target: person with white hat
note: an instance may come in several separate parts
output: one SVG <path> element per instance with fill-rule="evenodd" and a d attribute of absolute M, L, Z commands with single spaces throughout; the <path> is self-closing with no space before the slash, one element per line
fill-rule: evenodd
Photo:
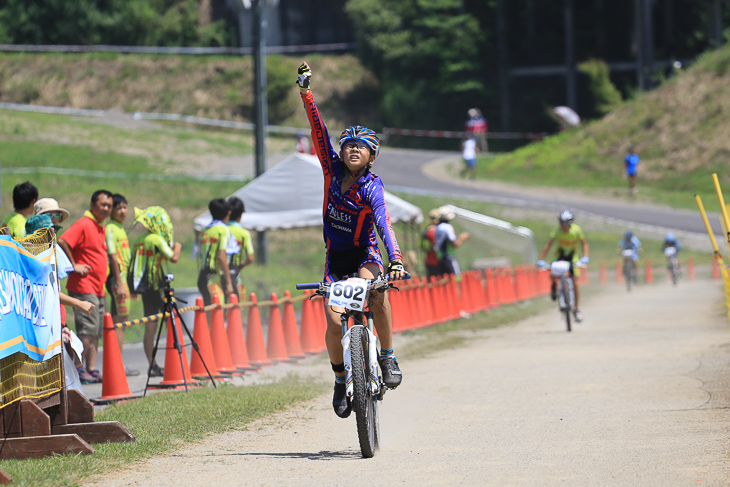
<path fill-rule="evenodd" d="M 67 219 L 70 214 L 66 209 L 60 207 L 56 199 L 52 198 L 41 198 L 36 201 L 34 205 L 34 210 L 36 215 L 47 214 L 51 217 L 52 222 L 56 229 L 60 228 L 60 223 Z"/>
<path fill-rule="evenodd" d="M 467 232 L 463 232 L 457 237 L 454 227 L 449 223 L 456 216 L 452 208 L 448 205 L 439 208 L 439 221 L 435 231 L 435 246 L 439 260 L 439 274 L 453 274 L 458 277 L 460 274 L 460 268 L 452 249 L 461 246 L 471 235 Z"/>

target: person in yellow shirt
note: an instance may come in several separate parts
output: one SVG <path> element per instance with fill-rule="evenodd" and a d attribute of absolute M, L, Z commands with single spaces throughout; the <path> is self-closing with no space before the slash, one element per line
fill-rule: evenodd
<path fill-rule="evenodd" d="M 26 221 L 33 215 L 35 210 L 34 205 L 38 199 L 39 193 L 37 188 L 31 182 L 27 181 L 15 186 L 13 190 L 13 201 L 14 211 L 6 217 L 2 223 L 2 227 L 7 227 L 6 232 L 14 238 L 20 238 L 26 236 L 26 228 L 25 230 Z"/>
<path fill-rule="evenodd" d="M 232 238 L 237 244 L 239 251 L 229 254 L 228 259 L 229 270 L 235 293 L 241 301 L 245 300 L 246 294 L 241 271 L 245 267 L 254 262 L 254 252 L 251 235 L 249 231 L 241 226 L 240 219 L 245 211 L 245 207 L 243 201 L 236 197 L 231 197 L 228 201 L 231 210 L 229 219 L 227 224 Z"/>
<path fill-rule="evenodd" d="M 206 306 L 212 303 L 213 295 L 218 295 L 220 303 L 224 303 L 234 291 L 228 264 L 228 254 L 230 242 L 230 234 L 227 224 L 231 212 L 227 201 L 222 198 L 217 198 L 210 201 L 208 206 L 212 217 L 212 221 L 200 236 L 201 256 L 201 262 L 198 281 L 198 288 Z"/>
<path fill-rule="evenodd" d="M 563 210 L 559 216 L 559 226 L 554 228 L 550 233 L 550 237 L 541 254 L 538 266 L 545 266 L 544 259 L 553 243 L 557 241 L 557 245 L 556 260 L 567 261 L 571 262 L 570 272 L 572 277 L 579 276 L 580 270 L 573 266 L 579 261 L 583 264 L 588 264 L 589 260 L 588 254 L 589 248 L 582 229 L 577 225 L 573 223 L 574 217 L 573 213 L 568 210 Z M 575 303 L 574 314 L 576 322 L 580 323 L 582 320 L 582 314 L 579 310 L 579 289 L 577 280 L 573 279 L 575 295 Z M 556 282 L 555 277 L 551 277 L 551 299 L 556 301 Z M 582 246 L 582 257 L 578 259 L 578 243 L 580 242 Z"/>

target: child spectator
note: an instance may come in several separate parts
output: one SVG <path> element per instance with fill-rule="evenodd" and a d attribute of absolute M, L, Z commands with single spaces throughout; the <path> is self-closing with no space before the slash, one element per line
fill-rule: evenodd
<path fill-rule="evenodd" d="M 128 301 L 130 295 L 126 280 L 130 259 L 130 249 L 128 237 L 123 225 L 127 215 L 128 205 L 126 198 L 120 194 L 113 194 L 113 204 L 110 219 L 105 228 L 105 233 L 110 271 L 106 281 L 106 286 L 110 299 L 110 310 L 114 324 L 129 320 Z M 122 350 L 124 341 L 124 327 L 118 327 L 116 332 L 120 350 Z M 126 374 L 131 376 L 138 375 L 139 371 L 130 369 L 125 367 Z"/>
<path fill-rule="evenodd" d="M 231 197 L 228 201 L 231 211 L 228 226 L 232 239 L 234 239 L 238 247 L 238 252 L 230 253 L 228 264 L 234 291 L 237 295 L 240 301 L 245 300 L 246 296 L 241 270 L 246 266 L 254 262 L 254 252 L 251 235 L 249 231 L 241 226 L 240 221 L 242 215 L 245 211 L 245 207 L 243 201 L 236 197 Z"/>
<path fill-rule="evenodd" d="M 13 201 L 14 211 L 6 217 L 2 224 L 2 227 L 8 227 L 10 235 L 14 238 L 20 238 L 26 236 L 26 232 L 25 225 L 28 218 L 34 214 L 34 207 L 39 195 L 38 189 L 31 182 L 27 181 L 15 186 L 13 190 Z"/>
<path fill-rule="evenodd" d="M 204 304 L 208 305 L 213 302 L 212 297 L 218 295 L 220 303 L 227 302 L 228 297 L 234 292 L 231 280 L 231 276 L 228 265 L 228 250 L 230 239 L 230 233 L 227 225 L 231 212 L 228 202 L 222 198 L 217 198 L 210 201 L 208 207 L 213 220 L 202 234 L 200 239 L 201 251 L 201 263 L 198 280 L 198 288 L 203 298 Z"/>
<path fill-rule="evenodd" d="M 128 287 L 131 292 L 142 296 L 144 315 L 149 316 L 162 312 L 165 303 L 161 292 L 166 283 L 167 267 L 167 260 L 174 263 L 179 260 L 182 248 L 180 242 L 174 242 L 174 231 L 172 222 L 165 209 L 159 206 L 152 206 L 142 210 L 135 208 L 135 218 L 132 224 L 141 223 L 148 232 L 141 235 L 134 243 L 131 250 L 131 258 L 127 274 L 127 281 Z M 157 321 L 146 322 L 143 343 L 146 355 L 151 366 L 150 376 L 157 377 L 163 377 L 163 369 L 153 360 L 152 353 L 154 346 L 154 339 L 158 325 Z"/>

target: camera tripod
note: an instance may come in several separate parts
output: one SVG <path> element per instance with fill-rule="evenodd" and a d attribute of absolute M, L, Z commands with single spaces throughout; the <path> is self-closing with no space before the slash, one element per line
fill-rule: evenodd
<path fill-rule="evenodd" d="M 177 318 L 179 318 L 180 324 L 185 331 L 190 341 L 192 348 L 199 357 L 213 386 L 217 387 L 211 373 L 200 352 L 197 344 L 193 338 L 180 313 L 177 305 L 177 301 L 174 297 L 174 290 L 170 284 L 174 278 L 171 274 L 166 277 L 166 286 L 163 291 L 164 293 L 164 306 L 162 312 L 162 317 L 159 322 L 156 340 L 152 352 L 152 358 L 149 365 L 146 384 L 143 396 L 146 396 L 152 370 L 152 366 L 155 362 L 155 358 L 158 350 L 161 333 L 167 316 L 169 316 L 169 322 L 172 328 L 173 346 L 177 350 L 181 366 L 185 391 L 188 392 L 188 384 L 190 378 L 186 377 L 183 356 L 183 347 L 178 337 L 178 327 Z M 168 342 L 167 347 L 171 346 Z M 179 300 L 184 303 L 186 301 Z"/>

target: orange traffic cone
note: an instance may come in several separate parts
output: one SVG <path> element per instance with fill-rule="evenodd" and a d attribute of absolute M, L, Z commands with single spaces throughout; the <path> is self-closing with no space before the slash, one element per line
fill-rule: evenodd
<path fill-rule="evenodd" d="M 616 265 L 616 283 L 618 284 L 622 284 L 623 282 L 623 273 L 621 267 L 621 262 L 617 260 Z"/>
<path fill-rule="evenodd" d="M 302 303 L 301 318 L 301 347 L 304 353 L 313 354 L 318 354 L 323 350 L 320 346 L 319 330 L 314 321 L 315 319 L 312 301 L 309 298 L 309 293 L 305 293 L 305 298 Z"/>
<path fill-rule="evenodd" d="M 135 398 L 140 397 L 131 393 L 129 387 L 127 380 L 121 353 L 116 335 L 116 330 L 113 323 L 111 313 L 105 313 L 104 318 L 104 339 L 103 362 L 104 377 L 102 383 L 102 396 L 91 401 L 97 404 L 106 404 L 110 402 Z"/>
<path fill-rule="evenodd" d="M 175 316 L 176 326 L 172 326 L 172 316 L 168 317 L 168 322 L 167 326 L 168 330 L 167 336 L 164 373 L 163 381 L 158 384 L 158 387 L 173 387 L 191 383 L 192 378 L 182 333 L 182 328 L 179 315 Z M 176 349 L 174 345 L 174 333 L 176 333 L 180 349 Z"/>
<path fill-rule="evenodd" d="M 250 298 L 251 303 L 249 308 L 247 337 L 249 361 L 252 364 L 259 366 L 272 365 L 267 356 L 264 340 L 257 300 L 255 293 L 251 293 Z"/>
<path fill-rule="evenodd" d="M 600 283 L 603 284 L 607 284 L 608 280 L 607 279 L 607 274 L 605 262 L 603 260 L 601 261 L 600 262 Z"/>
<path fill-rule="evenodd" d="M 278 301 L 278 296 L 272 292 L 271 297 L 272 304 L 270 306 L 269 319 L 267 357 L 274 363 L 279 362 L 285 362 L 290 360 L 286 350 L 286 346 L 284 338 L 283 328 Z"/>
<path fill-rule="evenodd" d="M 217 306 L 211 312 L 211 316 L 210 333 L 213 350 L 218 373 L 227 374 L 231 374 L 236 371 L 236 367 L 234 367 L 232 362 L 228 340 L 227 332 L 225 327 L 223 311 L 221 307 L 218 295 L 216 294 L 212 295 L 213 304 Z"/>
<path fill-rule="evenodd" d="M 232 366 L 240 371 L 245 370 L 256 370 L 256 367 L 252 367 L 249 361 L 248 352 L 241 316 L 241 312 L 237 295 L 231 294 L 228 301 L 233 305 L 228 311 L 228 316 L 227 336 Z"/>
<path fill-rule="evenodd" d="M 283 330 L 287 353 L 292 358 L 303 358 L 304 354 L 301 348 L 294 307 L 291 298 L 291 294 L 287 289 L 284 294 L 285 298 L 283 304 Z"/>
<path fill-rule="evenodd" d="M 713 258 L 712 269 L 712 279 L 719 279 L 720 277 L 719 265 L 717 259 Z"/>
<path fill-rule="evenodd" d="M 217 372 L 211 340 L 205 311 L 203 309 L 203 299 L 199 296 L 196 300 L 197 309 L 195 312 L 193 338 L 198 346 L 199 353 L 191 352 L 191 361 L 190 366 L 191 376 L 195 378 L 208 378 L 208 372 L 214 377 L 221 377 Z"/>
<path fill-rule="evenodd" d="M 646 259 L 645 272 L 645 282 L 648 283 L 652 283 L 654 282 L 653 275 L 653 271 L 650 259 Z"/>
<path fill-rule="evenodd" d="M 692 257 L 689 257 L 687 261 L 688 275 L 688 279 L 691 280 L 695 280 L 696 278 L 696 272 L 693 259 Z"/>

